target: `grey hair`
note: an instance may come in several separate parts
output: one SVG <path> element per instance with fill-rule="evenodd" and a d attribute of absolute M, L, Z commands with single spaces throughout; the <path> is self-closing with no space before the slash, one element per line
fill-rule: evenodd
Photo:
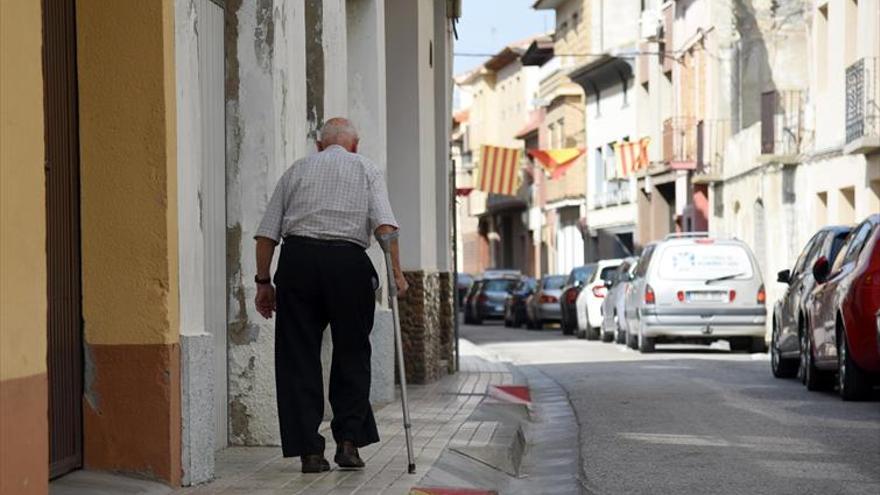
<path fill-rule="evenodd" d="M 347 119 L 338 117 L 327 120 L 322 127 L 320 133 L 320 141 L 325 144 L 335 144 L 341 141 L 354 141 L 358 139 L 358 135 L 354 125 Z"/>

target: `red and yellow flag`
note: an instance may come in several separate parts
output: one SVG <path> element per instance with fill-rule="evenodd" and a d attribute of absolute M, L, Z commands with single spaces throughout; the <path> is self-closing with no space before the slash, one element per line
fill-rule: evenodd
<path fill-rule="evenodd" d="M 508 148 L 484 145 L 481 148 L 481 158 L 479 166 L 479 180 L 476 188 L 484 192 L 511 196 L 515 194 L 519 185 L 519 174 L 521 150 L 516 148 Z"/>
<path fill-rule="evenodd" d="M 547 150 L 535 149 L 529 150 L 529 154 L 539 162 L 551 175 L 551 179 L 558 179 L 566 172 L 569 167 L 575 163 L 575 160 L 584 154 L 585 150 L 580 148 L 562 148 L 560 149 L 551 149 Z"/>
<path fill-rule="evenodd" d="M 645 137 L 637 141 L 622 141 L 614 144 L 617 166 L 617 175 L 622 178 L 626 177 L 630 174 L 642 169 L 647 168 L 649 161 L 648 147 L 650 143 L 650 137 Z"/>

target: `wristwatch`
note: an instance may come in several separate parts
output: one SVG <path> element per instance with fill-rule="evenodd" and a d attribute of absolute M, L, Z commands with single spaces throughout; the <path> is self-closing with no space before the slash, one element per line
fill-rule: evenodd
<path fill-rule="evenodd" d="M 264 279 L 259 278 L 259 276 L 255 274 L 255 283 L 259 285 L 268 285 L 272 283 L 271 277 L 268 277 Z"/>

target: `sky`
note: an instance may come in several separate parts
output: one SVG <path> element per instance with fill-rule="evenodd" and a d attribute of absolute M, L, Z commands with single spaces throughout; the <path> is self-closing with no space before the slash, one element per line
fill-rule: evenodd
<path fill-rule="evenodd" d="M 554 25 L 554 14 L 552 10 L 535 11 L 530 8 L 535 0 L 462 0 L 462 16 L 457 26 L 458 39 L 454 43 L 454 53 L 495 53 L 508 44 L 535 35 L 551 31 Z M 477 66 L 487 59 L 483 57 L 468 57 L 456 55 L 454 59 L 454 75 L 461 74 Z"/>

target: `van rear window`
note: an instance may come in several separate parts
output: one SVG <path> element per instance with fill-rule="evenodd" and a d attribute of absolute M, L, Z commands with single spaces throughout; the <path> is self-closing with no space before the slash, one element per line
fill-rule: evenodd
<path fill-rule="evenodd" d="M 729 277 L 733 279 L 747 279 L 752 277 L 754 273 L 750 257 L 744 247 L 737 245 L 711 244 L 674 245 L 665 249 L 659 262 L 659 278 L 669 280 L 705 280 L 722 277 Z"/>

